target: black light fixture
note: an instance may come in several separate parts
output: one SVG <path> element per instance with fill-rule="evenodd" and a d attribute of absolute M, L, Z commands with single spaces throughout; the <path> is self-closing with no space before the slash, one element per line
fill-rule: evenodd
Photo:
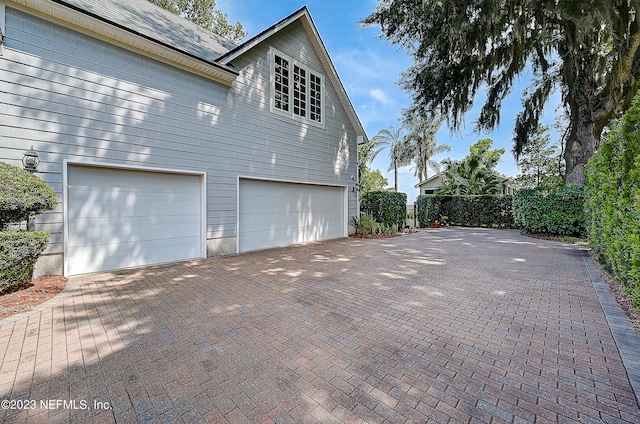
<path fill-rule="evenodd" d="M 40 162 L 37 152 L 33 148 L 33 144 L 30 149 L 24 153 L 22 161 L 23 166 L 26 171 L 33 173 L 37 172 L 37 169 Z"/>
<path fill-rule="evenodd" d="M 5 38 L 6 38 L 2 31 L 1 27 L 0 29 L 0 56 L 4 55 L 3 54 L 3 47 L 5 42 Z"/>

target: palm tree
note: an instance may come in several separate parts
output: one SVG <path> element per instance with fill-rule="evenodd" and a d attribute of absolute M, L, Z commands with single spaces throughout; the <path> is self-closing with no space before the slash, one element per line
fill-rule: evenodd
<path fill-rule="evenodd" d="M 436 138 L 436 134 L 443 122 L 435 117 L 428 120 L 421 118 L 414 119 L 410 123 L 411 131 L 407 138 L 410 143 L 411 155 L 415 164 L 415 176 L 421 181 L 428 179 L 428 170 L 430 169 L 437 173 L 440 171 L 440 163 L 431 159 L 434 155 L 451 151 L 451 146 L 444 144 L 438 144 Z"/>
<path fill-rule="evenodd" d="M 387 171 L 394 170 L 394 191 L 398 191 L 398 167 L 409 165 L 411 161 L 410 152 L 410 144 L 405 134 L 405 128 L 401 125 L 398 129 L 391 125 L 388 129 L 381 129 L 374 137 L 370 139 L 371 147 L 369 150 L 369 162 L 371 163 L 382 150 L 389 148 L 390 165 Z"/>
<path fill-rule="evenodd" d="M 458 161 L 447 159 L 443 162 L 446 167 L 443 177 L 443 181 L 438 193 L 448 195 L 499 195 L 504 194 L 505 188 L 510 180 L 498 172 L 494 169 L 500 161 L 500 151 L 497 152 L 489 150 L 490 144 L 474 148 L 477 145 L 472 146 L 470 154 L 463 159 Z"/>

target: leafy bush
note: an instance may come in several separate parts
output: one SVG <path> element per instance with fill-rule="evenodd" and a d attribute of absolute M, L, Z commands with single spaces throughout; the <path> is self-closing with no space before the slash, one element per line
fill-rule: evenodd
<path fill-rule="evenodd" d="M 49 234 L 45 232 L 33 231 L 0 231 L 0 292 L 6 291 L 30 279 L 33 266 L 38 257 L 45 249 L 49 240 Z"/>
<path fill-rule="evenodd" d="M 407 195 L 403 193 L 383 191 L 374 191 L 363 194 L 361 200 L 361 208 L 362 212 L 370 216 L 377 222 L 389 226 L 395 224 L 399 227 L 403 227 L 406 217 L 407 212 L 406 208 L 407 202 Z"/>
<path fill-rule="evenodd" d="M 57 199 L 53 190 L 41 179 L 37 176 L 21 169 L 15 166 L 0 162 L 0 229 L 6 228 L 9 223 L 18 223 L 27 220 L 31 214 L 38 214 L 53 209 L 56 205 Z"/>
<path fill-rule="evenodd" d="M 584 206 L 584 187 L 573 185 L 569 185 L 551 189 L 521 189 L 514 196 L 514 216 L 516 225 L 524 231 L 534 233 L 542 233 L 556 235 L 573 235 L 580 236 L 586 234 Z"/>
<path fill-rule="evenodd" d="M 49 236 L 46 232 L 12 231 L 5 230 L 10 223 L 18 224 L 29 219 L 32 214 L 37 214 L 54 208 L 57 201 L 54 191 L 40 178 L 15 166 L 0 162 L 0 231 L 0 275 L 0 292 L 8 290 L 24 282 L 29 281 L 33 267 L 38 257 L 45 249 L 49 240 Z"/>
<path fill-rule="evenodd" d="M 351 219 L 356 230 L 356 234 L 364 236 L 370 236 L 380 234 L 389 235 L 387 236 L 397 235 L 399 226 L 395 223 L 389 225 L 376 222 L 371 216 L 367 215 L 362 215 L 359 219 L 355 217 Z"/>
<path fill-rule="evenodd" d="M 585 170 L 586 204 L 587 221 L 590 244 L 600 261 L 615 274 L 617 280 L 623 284 L 632 296 L 636 307 L 640 308 L 640 97 L 637 97 L 632 106 L 625 114 L 620 122 L 615 125 L 598 150 L 591 158 Z"/>
<path fill-rule="evenodd" d="M 453 225 L 460 225 L 474 227 L 489 227 L 508 228 L 514 226 L 512 206 L 512 196 L 465 196 L 421 195 L 417 199 L 418 219 L 421 226 L 432 226 L 436 220 L 441 221 L 446 217 L 447 222 Z"/>
<path fill-rule="evenodd" d="M 352 221 L 355 228 L 356 234 L 365 236 L 369 235 L 374 234 L 377 229 L 379 225 L 371 216 L 367 215 L 363 215 L 359 218 L 353 217 Z"/>

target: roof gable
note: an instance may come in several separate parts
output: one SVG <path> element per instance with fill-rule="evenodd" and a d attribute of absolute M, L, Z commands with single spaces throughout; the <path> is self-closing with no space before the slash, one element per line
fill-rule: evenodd
<path fill-rule="evenodd" d="M 314 48 L 315 52 L 319 58 L 323 66 L 325 72 L 335 89 L 352 125 L 360 137 L 366 138 L 366 133 L 360 121 L 334 66 L 332 61 L 306 6 L 303 7 L 283 19 L 240 45 L 221 56 L 218 61 L 221 65 L 230 66 L 231 62 L 246 53 L 253 48 L 275 36 L 275 35 L 295 22 L 300 21 Z"/>
<path fill-rule="evenodd" d="M 17 5 L 24 11 L 56 21 L 76 30 L 109 40 L 116 45 L 154 57 L 179 67 L 230 85 L 239 73 L 230 65 L 232 61 L 271 37 L 294 22 L 300 21 L 322 64 L 328 79 L 333 85 L 353 127 L 356 131 L 359 144 L 366 138 L 366 134 L 306 6 L 305 6 L 243 43 L 237 46 L 183 18 L 175 15 L 145 0 L 7 0 L 7 4 Z"/>
<path fill-rule="evenodd" d="M 421 188 L 425 185 L 432 183 L 440 182 L 441 179 L 442 181 L 443 176 L 443 172 L 439 172 L 429 177 L 415 185 L 413 186 L 416 188 Z"/>

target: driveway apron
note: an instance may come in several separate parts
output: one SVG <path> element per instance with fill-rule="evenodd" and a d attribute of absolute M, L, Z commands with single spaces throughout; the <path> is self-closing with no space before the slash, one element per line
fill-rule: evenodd
<path fill-rule="evenodd" d="M 0 421 L 11 423 L 187 423 L 302 422 L 369 423 L 518 423 L 571 422 L 640 423 L 640 409 L 624 364 L 579 247 L 527 238 L 512 230 L 442 228 L 384 240 L 344 239 L 218 258 L 84 276 L 76 290 L 34 311 L 0 322 Z M 628 337 L 632 349 L 638 336 Z"/>

